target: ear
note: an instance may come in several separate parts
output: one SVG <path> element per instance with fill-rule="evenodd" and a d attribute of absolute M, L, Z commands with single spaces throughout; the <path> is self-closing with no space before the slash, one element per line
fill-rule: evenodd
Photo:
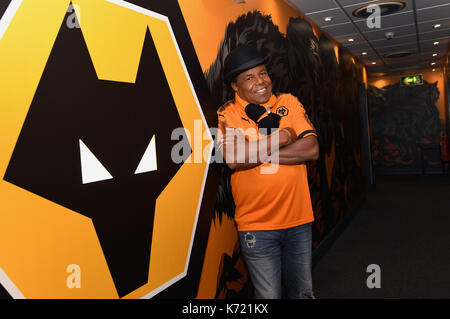
<path fill-rule="evenodd" d="M 232 88 L 236 93 L 238 88 L 236 82 L 233 82 L 233 80 L 230 84 Z"/>

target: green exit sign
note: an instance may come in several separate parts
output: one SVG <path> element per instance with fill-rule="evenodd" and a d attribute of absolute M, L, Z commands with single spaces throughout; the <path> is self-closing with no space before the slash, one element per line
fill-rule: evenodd
<path fill-rule="evenodd" d="M 404 76 L 402 77 L 400 82 L 402 86 L 423 85 L 423 78 L 422 74 L 420 74 L 418 75 Z"/>

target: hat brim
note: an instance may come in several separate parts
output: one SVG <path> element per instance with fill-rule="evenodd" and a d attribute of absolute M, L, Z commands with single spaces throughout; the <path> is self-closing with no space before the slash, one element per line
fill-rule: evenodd
<path fill-rule="evenodd" d="M 224 76 L 224 82 L 228 85 L 230 84 L 233 79 L 241 73 L 252 68 L 262 64 L 266 64 L 270 58 L 270 56 L 267 56 L 263 58 L 259 58 L 251 60 L 235 69 L 230 71 L 229 73 Z"/>

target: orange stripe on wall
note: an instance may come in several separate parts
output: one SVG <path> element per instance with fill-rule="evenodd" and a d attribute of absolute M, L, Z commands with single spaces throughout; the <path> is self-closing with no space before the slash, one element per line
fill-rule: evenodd
<path fill-rule="evenodd" d="M 274 24 L 278 26 L 280 31 L 285 34 L 290 17 L 297 17 L 302 15 L 299 12 L 282 0 L 247 0 L 246 3 L 238 4 L 230 0 L 179 0 L 179 4 L 181 9 L 197 54 L 203 71 L 206 71 L 216 58 L 219 46 L 224 36 L 225 30 L 228 24 L 247 12 L 257 10 L 266 15 L 271 15 Z"/>
<path fill-rule="evenodd" d="M 291 17 L 301 17 L 307 20 L 312 25 L 315 36 L 319 37 L 323 32 L 301 13 L 283 0 L 248 0 L 244 3 L 239 4 L 229 0 L 179 0 L 179 4 L 187 26 L 199 60 L 203 71 L 206 71 L 214 61 L 216 57 L 227 26 L 231 22 L 235 21 L 238 17 L 250 11 L 257 10 L 266 15 L 270 15 L 274 24 L 278 27 L 280 32 L 285 34 L 287 26 Z M 339 64 L 338 46 L 334 40 L 330 38 L 335 44 L 335 52 Z M 353 60 L 355 64 L 358 61 Z"/>

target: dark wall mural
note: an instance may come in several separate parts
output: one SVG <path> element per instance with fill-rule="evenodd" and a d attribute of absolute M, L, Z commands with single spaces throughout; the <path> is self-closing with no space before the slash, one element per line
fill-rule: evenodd
<path fill-rule="evenodd" d="M 439 112 L 436 106 L 440 93 L 437 87 L 437 82 L 431 83 L 424 81 L 424 85 L 410 86 L 401 86 L 400 83 L 379 88 L 373 86 L 369 86 L 369 102 L 370 120 L 372 128 L 372 148 L 375 173 L 384 174 L 441 172 L 440 149 L 440 140 L 441 124 L 439 118 Z"/>
<path fill-rule="evenodd" d="M 216 58 L 205 74 L 208 85 L 218 107 L 235 95 L 230 88 L 223 84 L 223 62 L 228 53 L 240 45 L 251 43 L 257 46 L 262 54 L 272 56 L 267 66 L 273 82 L 273 91 L 290 93 L 296 96 L 303 104 L 318 133 L 321 154 L 319 160 L 307 163 L 309 183 L 315 218 L 313 237 L 313 247 L 317 248 L 322 241 L 336 225 L 346 213 L 350 211 L 363 196 L 358 95 L 358 82 L 356 69 L 351 56 L 342 50 L 338 51 L 340 57 L 336 57 L 333 43 L 323 35 L 317 39 L 309 22 L 301 18 L 291 18 L 287 27 L 286 35 L 282 34 L 269 15 L 264 15 L 256 10 L 245 14 L 228 24 Z M 222 174 L 217 196 L 215 218 L 220 222 L 224 216 L 234 217 L 234 206 L 230 191 L 229 177 L 231 173 L 226 165 L 221 165 Z M 228 270 L 220 273 L 230 275 L 232 268 Z M 221 277 L 220 282 L 226 280 Z M 241 278 L 235 274 L 235 278 Z"/>
<path fill-rule="evenodd" d="M 237 241 L 234 246 L 232 255 L 224 253 L 221 258 L 216 292 L 214 297 L 220 299 L 233 299 L 248 298 L 252 296 L 252 289 L 250 289 L 251 285 L 249 282 L 249 278 L 245 262 L 241 255 L 241 248 L 239 242 Z"/>

